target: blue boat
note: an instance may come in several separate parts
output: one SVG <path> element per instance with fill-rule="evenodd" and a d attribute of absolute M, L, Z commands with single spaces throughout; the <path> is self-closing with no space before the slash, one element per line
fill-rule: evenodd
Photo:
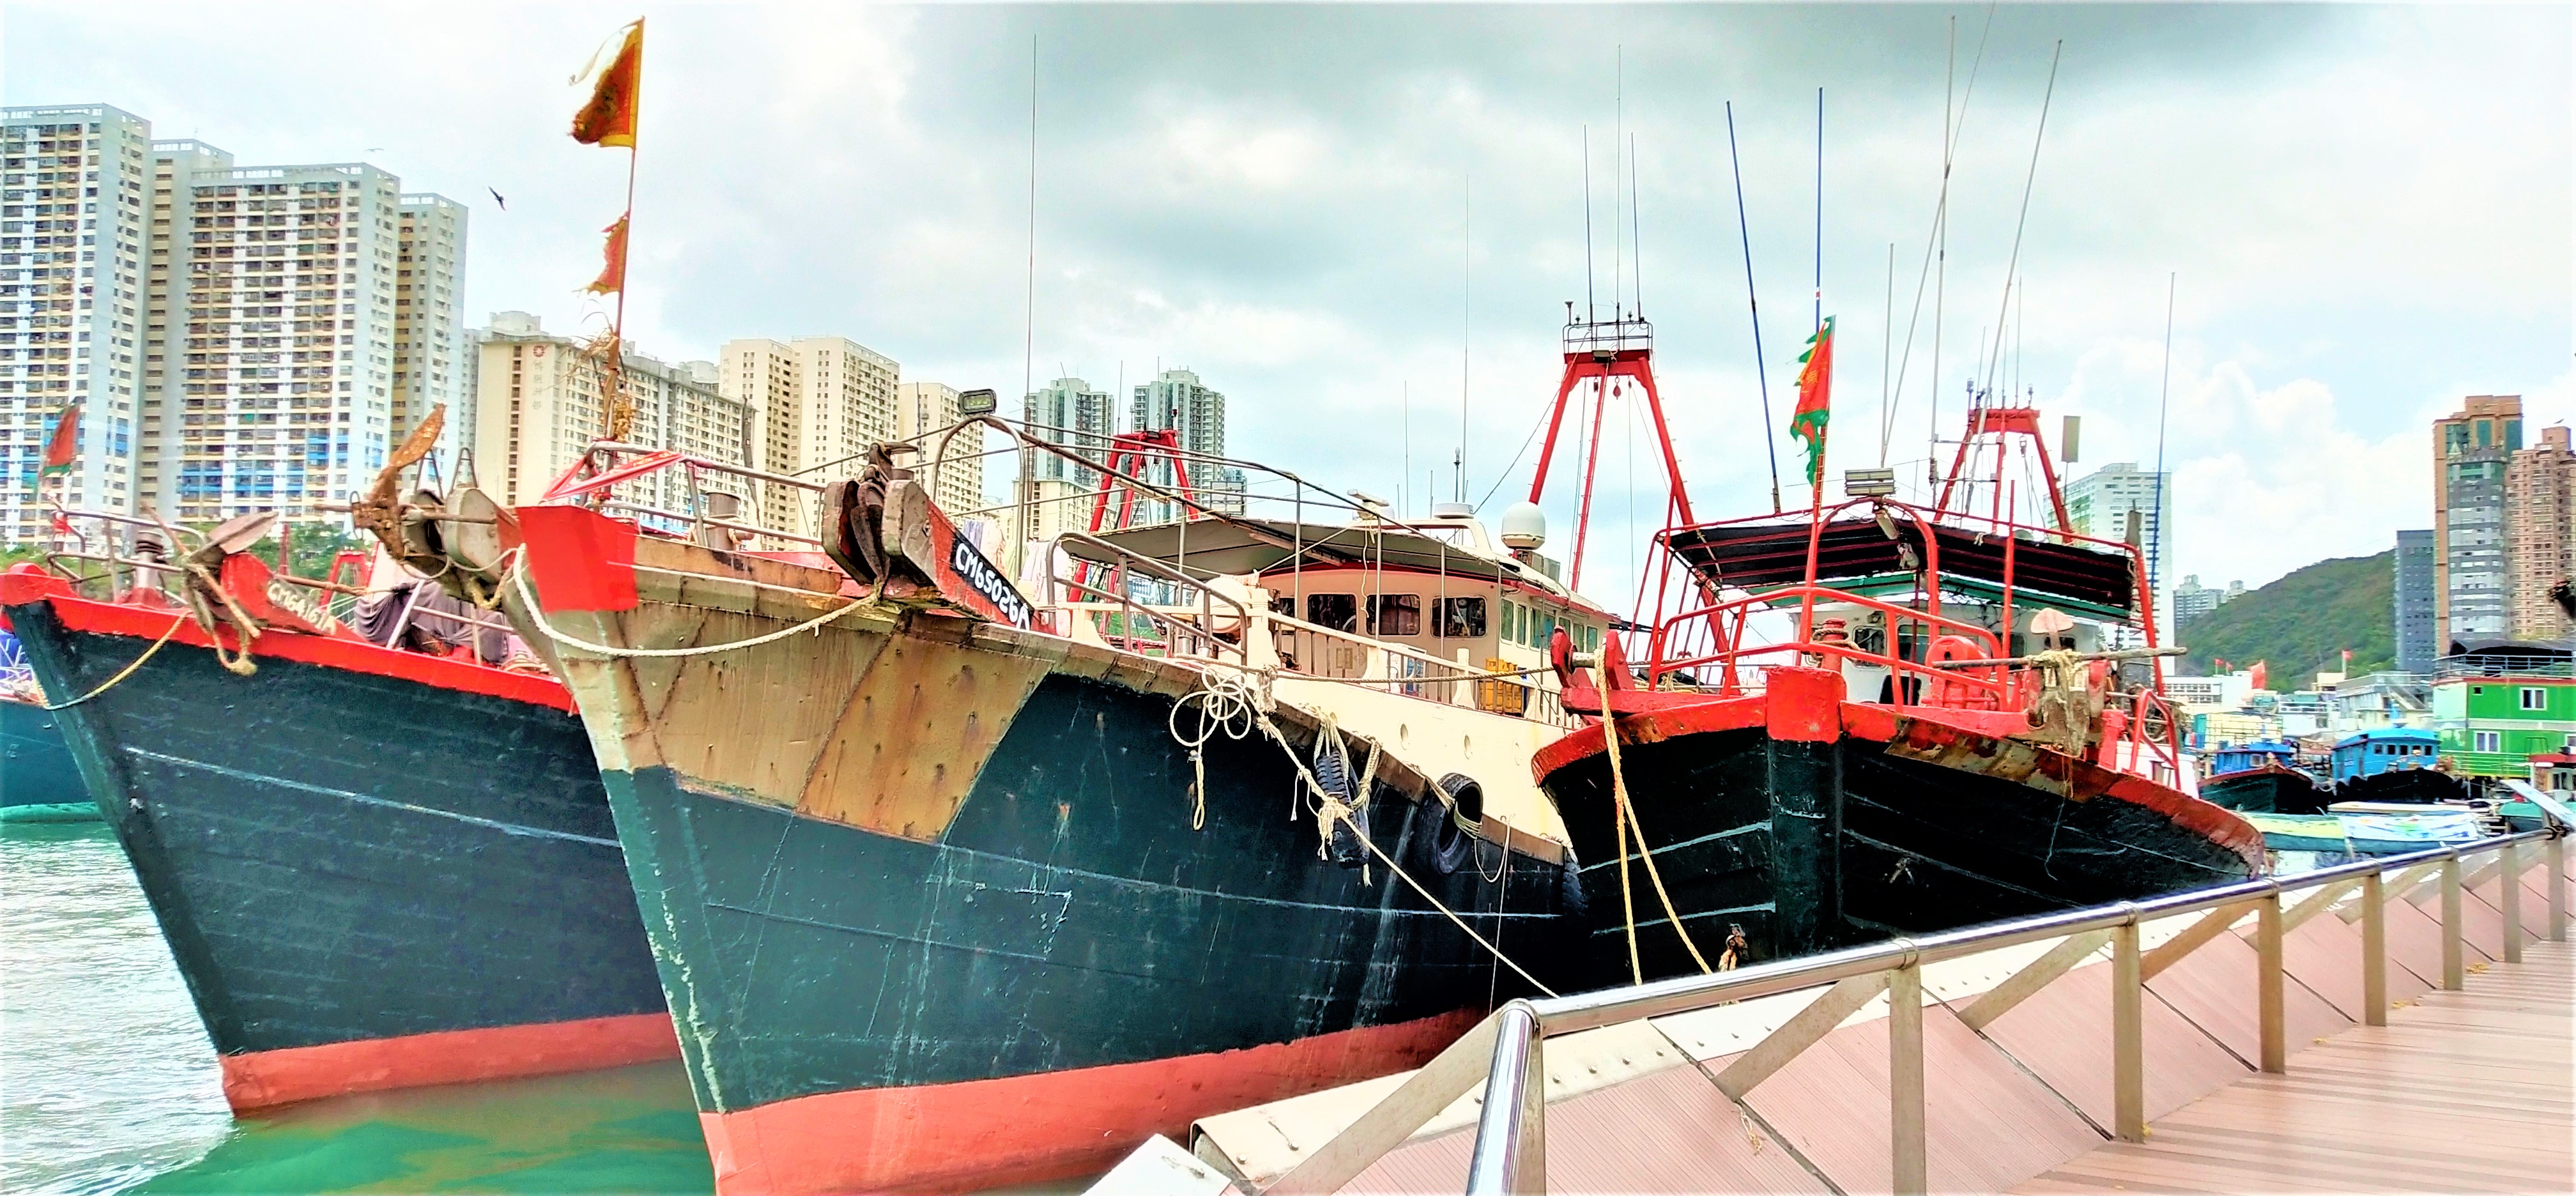
<path fill-rule="evenodd" d="M 2296 851 L 2338 854 L 2344 858 L 2400 854 L 2446 845 L 2477 841 L 2488 833 L 2476 811 L 2429 809 L 2419 814 L 2362 813 L 2290 814 L 2248 813 L 2240 815 L 2264 834 L 2266 846 L 2275 853 Z"/>
<path fill-rule="evenodd" d="M 2329 795 L 2313 777 L 2293 766 L 2297 748 L 2290 744 L 2273 740 L 2239 745 L 2223 744 L 2211 754 L 2210 770 L 2199 786 L 2199 798 L 2239 812 L 2310 814 L 2321 812 Z"/>
<path fill-rule="evenodd" d="M 44 822 L 95 821 L 101 816 L 81 780 L 63 734 L 28 671 L 19 643 L 4 623 L 0 624 L 0 822 Z"/>
<path fill-rule="evenodd" d="M 2341 740 L 2332 748 L 2331 761 L 2335 800 L 2429 804 L 2465 800 L 2471 795 L 2462 780 L 2438 768 L 2439 741 L 2434 731 L 2417 728 L 2388 728 L 2361 732 Z"/>

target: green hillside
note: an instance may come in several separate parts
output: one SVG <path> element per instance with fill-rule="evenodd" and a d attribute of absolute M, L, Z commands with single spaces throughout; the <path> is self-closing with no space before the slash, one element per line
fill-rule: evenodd
<path fill-rule="evenodd" d="M 2177 629 L 2179 642 L 2190 649 L 2185 665 L 2190 672 L 2206 674 L 2218 658 L 2239 669 L 2267 660 L 2271 688 L 2284 692 L 2308 685 L 2317 671 L 2339 670 L 2342 650 L 2352 651 L 2351 671 L 2356 674 L 2394 668 L 2393 619 L 2393 551 L 2368 557 L 2328 559 L 2305 567 L 2223 605 Z"/>

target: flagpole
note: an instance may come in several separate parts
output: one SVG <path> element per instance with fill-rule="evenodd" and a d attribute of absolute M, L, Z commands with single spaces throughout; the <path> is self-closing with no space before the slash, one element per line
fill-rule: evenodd
<path fill-rule="evenodd" d="M 631 433 L 634 411 L 622 392 L 623 321 L 632 244 L 632 212 L 640 150 L 641 51 L 644 17 L 636 20 L 638 50 L 632 104 L 629 171 L 620 225 L 623 230 L 617 267 L 617 295 L 610 336 L 609 359 L 605 364 L 608 439 L 623 442 Z"/>

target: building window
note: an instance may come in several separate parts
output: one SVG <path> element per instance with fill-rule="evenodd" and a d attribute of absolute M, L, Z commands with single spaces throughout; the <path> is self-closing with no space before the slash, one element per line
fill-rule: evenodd
<path fill-rule="evenodd" d="M 2501 751 L 2500 732 L 2494 731 L 2474 731 L 2473 736 L 2473 751 L 2481 753 L 2495 753 Z"/>
<path fill-rule="evenodd" d="M 2521 687 L 2520 692 L 2520 709 L 2527 711 L 2547 710 L 2547 690 L 2542 687 Z"/>

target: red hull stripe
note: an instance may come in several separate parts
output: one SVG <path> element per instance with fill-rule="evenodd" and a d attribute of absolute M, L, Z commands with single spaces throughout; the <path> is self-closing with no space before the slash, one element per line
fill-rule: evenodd
<path fill-rule="evenodd" d="M 384 1090 L 563 1073 L 622 1066 L 676 1057 L 679 1050 L 671 1018 L 661 1012 L 559 1022 L 440 1032 L 224 1056 L 220 1059 L 225 1094 L 234 1111 L 243 1112 L 312 1099 Z"/>
<path fill-rule="evenodd" d="M 817 1193 L 967 1190 L 1101 1172 L 1154 1133 L 1184 1138 L 1193 1119 L 1419 1066 L 1474 1025 L 1476 1014 L 1462 1010 L 1449 1015 L 1225 1052 L 940 1085 L 843 1091 L 794 1098 L 731 1113 L 701 1113 L 720 1196 L 804 1196 Z"/>
<path fill-rule="evenodd" d="M 459 660 L 381 647 L 368 642 L 270 629 L 252 641 L 253 656 L 280 659 L 412 681 L 454 691 L 475 693 L 573 712 L 575 707 L 569 691 L 551 675 L 501 670 Z M 100 602 L 72 596 L 68 582 L 46 575 L 13 572 L 0 575 L 0 606 L 48 601 L 62 625 L 75 631 L 156 639 L 169 630 L 173 619 L 186 619 L 184 612 Z M 211 649 L 213 641 L 190 620 L 171 637 L 173 642 Z M 226 648 L 235 646 L 231 632 L 225 631 Z"/>

